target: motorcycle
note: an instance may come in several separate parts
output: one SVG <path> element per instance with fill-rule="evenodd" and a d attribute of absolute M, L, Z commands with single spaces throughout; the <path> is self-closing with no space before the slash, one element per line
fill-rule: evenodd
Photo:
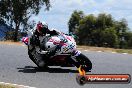
<path fill-rule="evenodd" d="M 30 43 L 31 40 L 30 37 L 27 37 L 23 38 L 23 42 L 28 46 L 28 54 L 30 59 L 39 67 L 39 66 L 36 62 L 37 58 L 36 51 L 38 55 L 39 54 L 40 54 L 39 56 L 43 57 L 43 61 L 45 62 L 45 66 L 43 67 L 54 66 L 76 66 L 78 69 L 80 66 L 86 71 L 91 71 L 92 67 L 92 64 L 90 60 L 85 55 L 80 52 L 82 51 L 77 50 L 76 46 L 77 46 L 75 41 L 73 37 L 65 34 L 61 32 L 58 33 L 60 34 L 52 36 L 48 35 L 46 35 L 47 41 L 46 43 L 43 43 L 43 38 L 40 44 L 40 47 L 36 47 L 31 50 L 31 47 L 33 47 Z M 45 53 L 45 50 L 44 52 L 43 47 L 45 47 L 46 51 L 50 53 Z M 31 36 L 34 33 L 32 32 L 29 33 L 31 34 L 27 33 Z M 53 52 L 55 53 L 52 53 Z"/>

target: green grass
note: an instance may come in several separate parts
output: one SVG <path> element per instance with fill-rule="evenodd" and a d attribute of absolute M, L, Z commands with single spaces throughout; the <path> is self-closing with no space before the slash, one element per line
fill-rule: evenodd
<path fill-rule="evenodd" d="M 132 54 L 132 49 L 119 49 L 117 50 L 116 51 L 116 52 L 121 53 L 127 53 Z"/>
<path fill-rule="evenodd" d="M 17 87 L 16 87 L 9 85 L 0 84 L 0 88 L 19 88 Z"/>

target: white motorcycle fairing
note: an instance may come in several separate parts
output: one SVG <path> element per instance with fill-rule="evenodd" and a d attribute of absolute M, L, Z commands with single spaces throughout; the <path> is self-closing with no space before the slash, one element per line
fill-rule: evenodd
<path fill-rule="evenodd" d="M 59 51 L 55 51 L 58 53 L 56 53 L 57 55 L 66 54 L 70 54 L 76 50 L 76 43 L 74 39 L 70 36 L 64 35 L 65 34 L 60 34 L 56 36 L 51 36 L 48 41 L 49 42 L 46 42 L 45 46 L 47 51 L 54 51 L 58 45 L 59 46 L 61 47 L 57 50 Z"/>

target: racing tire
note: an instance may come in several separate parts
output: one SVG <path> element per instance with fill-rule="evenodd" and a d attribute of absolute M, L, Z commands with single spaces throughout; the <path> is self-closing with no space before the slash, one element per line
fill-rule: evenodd
<path fill-rule="evenodd" d="M 44 65 L 40 66 L 37 62 L 37 59 L 35 59 L 34 55 L 32 55 L 30 50 L 28 48 L 28 53 L 29 57 L 40 69 L 44 69 L 48 68 L 48 67 L 44 61 L 43 59 L 44 64 L 43 62 Z M 41 56 L 43 55 L 39 55 Z M 41 58 L 42 58 L 43 57 L 41 57 Z"/>
<path fill-rule="evenodd" d="M 85 70 L 87 72 L 91 71 L 92 67 L 92 63 L 89 59 L 89 58 L 86 57 L 86 56 L 81 53 L 80 55 L 76 57 L 77 62 L 80 67 L 81 64 L 81 68 Z"/>

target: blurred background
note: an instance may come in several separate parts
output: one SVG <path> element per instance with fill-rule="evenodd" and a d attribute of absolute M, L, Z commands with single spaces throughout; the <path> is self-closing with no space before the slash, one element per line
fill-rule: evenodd
<path fill-rule="evenodd" d="M 76 40 L 78 45 L 84 45 L 101 47 L 122 48 L 128 49 L 132 48 L 132 14 L 131 16 L 132 10 L 132 1 L 130 0 L 121 0 L 123 1 L 117 0 L 0 0 L 0 41 L 4 41 L 11 40 L 17 42 L 15 41 L 20 41 L 21 37 L 27 36 L 27 30 L 35 29 L 36 23 L 39 21 L 43 22 L 44 21 L 48 23 L 50 29 L 51 28 L 55 28 L 67 34 L 72 35 L 74 36 Z"/>

